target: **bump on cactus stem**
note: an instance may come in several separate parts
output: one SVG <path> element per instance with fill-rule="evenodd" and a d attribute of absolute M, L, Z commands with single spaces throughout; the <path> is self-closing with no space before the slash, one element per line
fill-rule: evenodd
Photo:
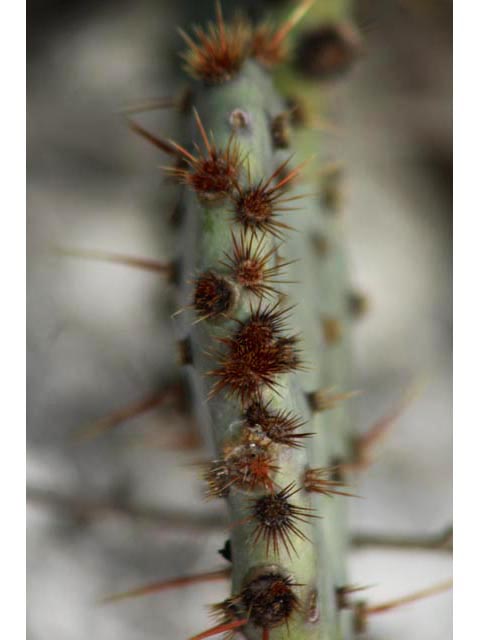
<path fill-rule="evenodd" d="M 343 333 L 343 326 L 341 320 L 337 318 L 329 317 L 323 317 L 321 323 L 322 321 L 322 327 L 324 339 L 326 344 L 329 345 L 337 343 L 341 340 Z"/>
<path fill-rule="evenodd" d="M 293 613 L 300 610 L 300 603 L 294 589 L 299 586 L 290 576 L 284 575 L 276 565 L 267 565 L 252 572 L 247 578 L 243 587 L 239 593 L 211 607 L 212 612 L 221 625 L 231 625 L 235 620 L 239 622 L 238 626 L 243 626 L 248 622 L 262 629 L 262 638 L 269 637 L 269 630 L 283 624 L 287 624 Z M 197 636 L 198 638 L 207 636 Z"/>
<path fill-rule="evenodd" d="M 369 309 L 369 301 L 368 297 L 364 294 L 360 292 L 356 291 L 352 291 L 348 294 L 347 301 L 348 307 L 351 314 L 355 318 L 361 318 L 366 314 Z"/>
<path fill-rule="evenodd" d="M 255 625 L 264 629 L 270 629 L 287 621 L 293 612 L 299 609 L 299 601 L 293 590 L 297 585 L 291 577 L 276 572 L 275 568 L 271 567 L 266 570 L 257 571 L 245 585 L 242 590 L 240 596 L 242 604 L 249 612 L 249 618 Z"/>
<path fill-rule="evenodd" d="M 237 397 L 243 406 L 247 405 L 252 397 L 259 397 L 264 388 L 275 390 L 278 383 L 277 376 L 300 369 L 302 365 L 297 344 L 298 338 L 291 335 L 287 336 L 281 335 L 277 327 L 283 322 L 282 316 L 285 310 L 277 310 L 259 306 L 248 321 L 238 323 L 240 327 L 232 337 L 217 339 L 228 348 L 226 353 L 217 352 L 213 356 L 219 365 L 216 369 L 209 371 L 207 375 L 219 378 L 210 391 L 210 398 L 224 389 L 233 396 Z"/>
<path fill-rule="evenodd" d="M 286 96 L 285 102 L 289 110 L 291 126 L 295 128 L 307 127 L 309 125 L 311 117 L 306 100 L 301 96 L 297 94 Z"/>
<path fill-rule="evenodd" d="M 291 145 L 291 130 L 290 126 L 291 120 L 291 112 L 282 112 L 274 117 L 271 124 L 271 130 L 273 146 L 278 149 L 288 149 Z"/>
<path fill-rule="evenodd" d="M 219 262 L 228 269 L 230 277 L 241 287 L 248 290 L 256 296 L 262 298 L 279 294 L 279 290 L 274 287 L 287 281 L 274 279 L 292 262 L 279 261 L 271 267 L 267 266 L 271 259 L 278 251 L 278 247 L 274 245 L 268 250 L 266 234 L 255 244 L 255 237 L 251 234 L 249 240 L 243 231 L 240 235 L 240 240 L 232 233 L 232 248 L 229 252 L 225 252 L 225 260 Z"/>
<path fill-rule="evenodd" d="M 220 2 L 216 1 L 217 22 L 209 24 L 206 30 L 200 27 L 195 27 L 193 31 L 197 41 L 196 41 L 180 29 L 180 33 L 189 48 L 180 56 L 184 59 L 186 72 L 195 78 L 200 79 L 209 84 L 221 83 L 229 80 L 239 72 L 249 53 L 250 45 L 250 29 L 248 23 L 242 18 L 238 16 L 228 25 L 224 23 Z"/>
<path fill-rule="evenodd" d="M 330 165 L 322 172 L 321 189 L 322 200 L 326 210 L 334 214 L 340 212 L 343 207 L 343 198 L 342 185 L 344 174 L 343 167 L 336 165 Z"/>
<path fill-rule="evenodd" d="M 209 486 L 207 497 L 226 497 L 232 486 L 251 491 L 262 489 L 273 490 L 273 484 L 272 477 L 280 468 L 273 463 L 272 453 L 259 441 L 255 442 L 253 439 L 245 438 L 241 442 L 229 447 L 225 447 L 223 459 L 214 461 L 208 464 L 204 476 Z"/>
<path fill-rule="evenodd" d="M 259 498 L 252 499 L 251 514 L 249 521 L 254 521 L 256 525 L 252 535 L 252 543 L 257 544 L 261 539 L 265 542 L 267 555 L 272 547 L 274 555 L 279 556 L 280 546 L 282 544 L 291 558 L 291 553 L 297 553 L 293 538 L 298 537 L 304 540 L 310 540 L 297 523 L 307 523 L 309 518 L 319 517 L 313 513 L 313 509 L 296 505 L 290 499 L 302 489 L 291 483 L 278 492 L 268 494 Z"/>
<path fill-rule="evenodd" d="M 285 191 L 289 184 L 299 175 L 304 164 L 290 170 L 282 177 L 282 172 L 286 170 L 289 160 L 288 158 L 274 171 L 268 179 L 263 179 L 254 184 L 248 171 L 248 186 L 244 189 L 237 181 L 233 198 L 235 220 L 246 230 L 250 230 L 255 234 L 259 233 L 263 234 L 270 233 L 279 239 L 286 230 L 293 229 L 279 219 L 283 212 L 295 210 L 288 203 L 299 200 L 302 196 L 285 197 Z"/>
<path fill-rule="evenodd" d="M 287 446 L 294 447 L 298 447 L 304 444 L 303 439 L 308 437 L 315 436 L 314 432 L 310 432 L 298 433 L 298 429 L 305 425 L 305 421 L 291 411 L 285 410 L 276 411 L 270 408 L 270 402 L 266 404 L 260 400 L 256 400 L 251 403 L 246 410 L 244 415 L 246 426 L 253 430 L 260 429 L 265 436 L 273 442 Z"/>
<path fill-rule="evenodd" d="M 228 279 L 211 271 L 207 271 L 196 278 L 194 286 L 194 290 L 192 306 L 202 320 L 227 315 L 234 309 L 238 301 L 238 291 L 232 282 Z"/>
<path fill-rule="evenodd" d="M 307 616 L 306 617 L 309 623 L 315 623 L 319 621 L 319 615 L 320 615 L 318 603 L 318 590 L 315 588 L 313 588 L 308 595 L 307 600 L 306 612 Z"/>
<path fill-rule="evenodd" d="M 326 256 L 330 248 L 329 242 L 326 236 L 318 232 L 314 233 L 310 237 L 310 242 L 316 254 L 320 257 Z"/>
<path fill-rule="evenodd" d="M 180 366 L 184 366 L 193 364 L 192 344 L 190 336 L 177 341 L 176 345 L 177 349 L 177 360 Z"/>
<path fill-rule="evenodd" d="M 229 115 L 228 119 L 231 126 L 233 130 L 237 131 L 242 130 L 249 130 L 251 123 L 251 119 L 249 113 L 239 108 L 235 108 Z"/>
<path fill-rule="evenodd" d="M 350 23 L 336 24 L 323 24 L 303 34 L 297 46 L 295 54 L 295 66 L 301 73 L 309 78 L 317 80 L 329 80 L 342 75 L 349 70 L 362 51 L 362 43 L 358 32 Z"/>
<path fill-rule="evenodd" d="M 210 140 L 196 110 L 194 110 L 195 119 L 205 147 L 205 152 L 201 151 L 197 144 L 195 148 L 197 155 L 194 155 L 182 146 L 172 141 L 172 145 L 185 162 L 187 166 L 164 167 L 165 171 L 182 183 L 189 185 L 197 194 L 200 198 L 209 203 L 223 201 L 232 191 L 238 180 L 242 160 L 238 145 L 232 133 L 224 150 L 217 147 L 212 136 Z"/>

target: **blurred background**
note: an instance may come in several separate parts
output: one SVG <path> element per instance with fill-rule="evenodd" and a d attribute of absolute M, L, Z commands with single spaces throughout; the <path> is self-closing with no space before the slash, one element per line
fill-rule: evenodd
<path fill-rule="evenodd" d="M 56 246 L 103 249 L 159 259 L 173 255 L 176 239 L 169 222 L 177 188 L 165 182 L 158 167 L 166 158 L 130 133 L 117 113 L 120 107 L 144 98 L 171 95 L 178 86 L 177 33 L 185 3 L 153 1 L 30 0 L 28 7 L 28 338 L 28 639 L 33 640 L 180 640 L 209 626 L 205 606 L 228 596 L 226 583 L 199 585 L 103 607 L 95 606 L 99 597 L 152 581 L 224 566 L 217 550 L 223 546 L 222 504 L 205 503 L 194 462 L 203 456 L 198 450 L 172 450 L 177 440 L 188 441 L 192 423 L 173 402 L 89 443 L 78 444 L 72 437 L 79 427 L 141 398 L 175 379 L 177 366 L 171 331 L 172 291 L 160 276 L 116 266 L 56 256 Z M 355 327 L 356 387 L 366 392 L 353 402 L 359 432 L 396 406 L 411 383 L 422 379 L 421 391 L 376 453 L 376 461 L 360 478 L 358 493 L 368 499 L 352 501 L 352 529 L 355 534 L 414 536 L 439 534 L 451 524 L 451 202 L 451 0 L 359 0 L 357 21 L 365 39 L 366 54 L 349 75 L 341 127 L 344 135 L 333 143 L 347 170 L 346 233 L 354 285 L 368 295 L 369 311 Z M 437 583 L 451 576 L 451 555 L 444 551 L 358 547 L 351 556 L 351 583 L 371 587 L 361 594 L 374 604 Z M 368 637 L 391 640 L 445 640 L 451 637 L 451 593 L 447 593 L 372 619 Z M 148 114 L 142 119 L 152 129 L 172 135 L 176 116 L 167 110 Z"/>

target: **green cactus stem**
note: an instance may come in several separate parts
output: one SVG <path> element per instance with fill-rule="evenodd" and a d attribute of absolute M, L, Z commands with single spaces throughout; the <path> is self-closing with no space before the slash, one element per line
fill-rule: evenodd
<path fill-rule="evenodd" d="M 183 219 L 180 305 L 189 311 L 176 317 L 177 334 L 184 347 L 199 414 L 215 450 L 215 459 L 205 472 L 210 494 L 225 497 L 229 510 L 232 565 L 232 598 L 217 606 L 221 628 L 241 626 L 241 633 L 250 640 L 264 639 L 323 640 L 352 637 L 352 612 L 338 607 L 337 591 L 347 584 L 345 564 L 348 541 L 341 481 L 325 472 L 333 463 L 349 459 L 351 438 L 347 412 L 341 407 L 325 412 L 325 388 L 333 386 L 345 390 L 350 386 L 348 284 L 337 219 L 318 192 L 318 168 L 313 160 L 303 165 L 323 142 L 321 136 L 302 127 L 289 129 L 287 93 L 274 87 L 272 75 L 255 48 L 255 31 L 241 19 L 229 28 L 218 15 L 216 24 L 193 40 L 186 34 L 189 50 L 185 58 L 190 72 L 197 77 L 191 100 L 196 110 L 189 124 L 185 147 L 177 147 L 181 160 L 172 173 L 187 185 L 182 196 Z M 324 490 L 316 494 L 305 480 L 308 469 L 328 474 Z M 315 238 L 325 238 L 326 251 L 319 253 Z M 263 273 L 254 272 L 255 262 L 263 262 Z"/>

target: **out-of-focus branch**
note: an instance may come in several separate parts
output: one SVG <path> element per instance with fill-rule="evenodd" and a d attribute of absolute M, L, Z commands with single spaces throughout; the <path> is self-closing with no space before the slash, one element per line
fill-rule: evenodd
<path fill-rule="evenodd" d="M 152 524 L 170 529 L 208 530 L 217 531 L 226 527 L 226 519 L 220 514 L 213 513 L 209 514 L 186 512 L 179 510 L 148 506 L 113 500 L 108 498 L 97 498 L 67 495 L 62 494 L 56 491 L 33 487 L 27 487 L 26 495 L 27 503 L 58 509 L 69 512 L 69 514 L 88 521 L 104 517 L 119 517 Z"/>
<path fill-rule="evenodd" d="M 427 536 L 404 536 L 386 535 L 358 534 L 353 536 L 352 544 L 356 547 L 379 547 L 405 549 L 441 550 L 451 552 L 453 548 L 453 529 L 450 525 L 447 529 L 438 534 Z"/>

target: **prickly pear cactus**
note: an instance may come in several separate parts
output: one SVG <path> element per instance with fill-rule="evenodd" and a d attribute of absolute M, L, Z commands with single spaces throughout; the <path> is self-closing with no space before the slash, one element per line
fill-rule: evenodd
<path fill-rule="evenodd" d="M 336 173 L 321 175 L 322 164 L 312 154 L 321 151 L 321 133 L 309 129 L 304 107 L 316 111 L 322 99 L 321 91 L 310 87 L 308 94 L 301 89 L 315 69 L 302 69 L 302 59 L 281 70 L 287 56 L 287 36 L 313 4 L 309 1 L 298 4 L 276 23 L 252 23 L 240 17 L 225 23 L 218 4 L 216 19 L 206 28 L 182 34 L 188 46 L 184 57 L 186 70 L 193 79 L 186 135 L 181 141 L 165 143 L 165 150 L 177 157 L 170 173 L 184 185 L 181 206 L 183 222 L 179 246 L 182 255 L 177 273 L 182 311 L 175 319 L 176 331 L 195 394 L 197 413 L 217 453 L 204 470 L 209 495 L 226 499 L 230 518 L 228 552 L 232 565 L 232 596 L 213 608 L 219 617 L 217 626 L 195 637 L 200 638 L 237 630 L 250 640 L 352 638 L 354 624 L 351 609 L 340 607 L 338 594 L 347 584 L 345 561 L 349 541 L 345 510 L 344 467 L 351 459 L 353 442 L 347 410 L 330 388 L 344 392 L 350 386 L 349 323 L 349 289 L 336 210 Z M 348 2 L 329 2 L 313 16 L 317 20 L 346 13 Z M 304 63 L 318 44 L 318 29 L 302 36 Z M 290 90 L 295 73 L 299 79 Z"/>

